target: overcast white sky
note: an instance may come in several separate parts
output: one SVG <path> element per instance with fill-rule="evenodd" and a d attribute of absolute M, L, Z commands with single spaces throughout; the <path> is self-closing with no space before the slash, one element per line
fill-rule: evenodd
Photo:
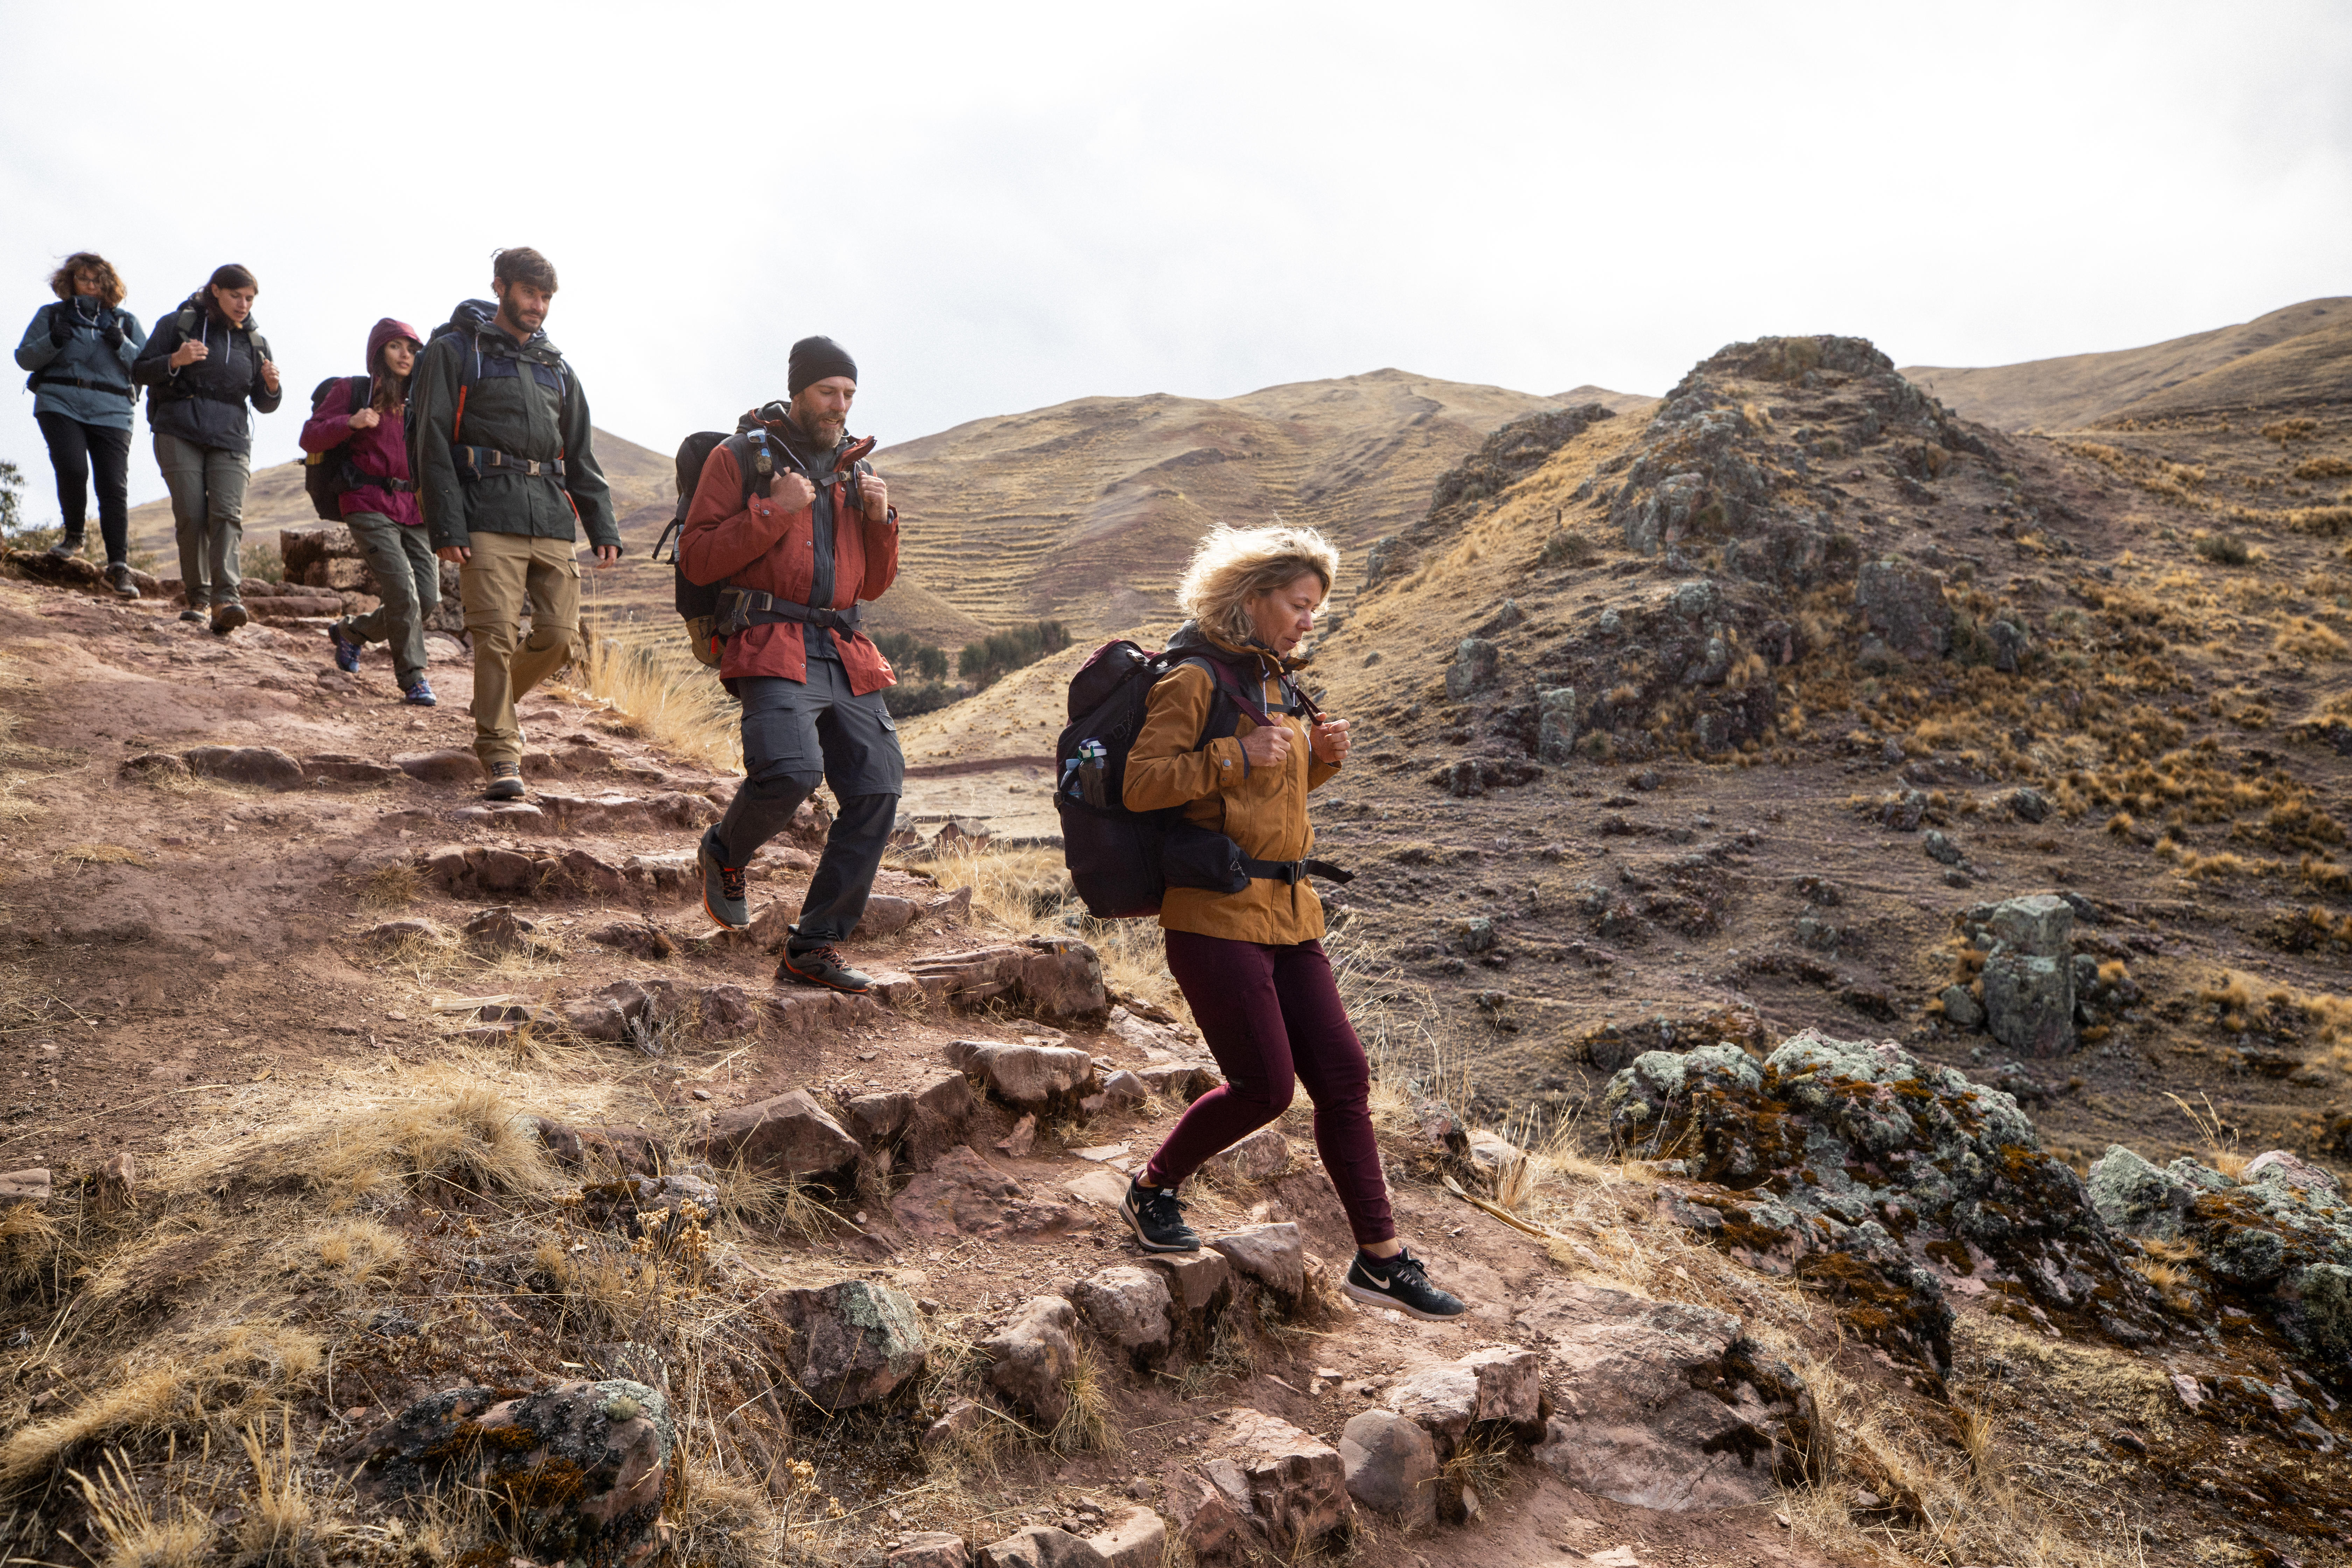
<path fill-rule="evenodd" d="M 257 464 L 289 458 L 310 386 L 359 368 L 367 325 L 387 313 L 425 327 L 487 286 L 493 247 L 536 244 L 562 277 L 549 331 L 580 372 L 601 426 L 662 450 L 782 389 L 788 344 L 811 331 L 836 336 L 861 362 L 857 429 L 901 441 L 969 419 L 1097 394 L 1222 395 L 1383 367 L 1549 394 L 1582 383 L 1656 393 L 1723 342 L 1773 332 L 1858 332 L 1904 363 L 1979 364 L 2148 343 L 2352 286 L 2352 7 L 2339 3 L 1919 5 L 179 5 L 0 0 L 0 268 L 21 333 L 59 256 L 87 247 L 112 258 L 150 323 L 227 259 L 259 275 L 257 314 L 295 392 L 258 429 Z M 56 505 L 27 394 L 0 426 L 37 517 Z M 141 412 L 133 500 L 162 495 Z"/>

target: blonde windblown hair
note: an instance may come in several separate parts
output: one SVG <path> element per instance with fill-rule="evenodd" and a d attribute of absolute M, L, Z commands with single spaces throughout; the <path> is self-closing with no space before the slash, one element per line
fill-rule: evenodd
<path fill-rule="evenodd" d="M 1240 530 L 1221 523 L 1202 539 L 1176 592 L 1179 607 L 1208 632 L 1237 647 L 1247 647 L 1255 635 L 1244 604 L 1252 597 L 1277 590 L 1308 571 L 1319 576 L 1327 597 L 1337 581 L 1340 553 L 1324 536 L 1312 529 L 1280 524 Z"/>

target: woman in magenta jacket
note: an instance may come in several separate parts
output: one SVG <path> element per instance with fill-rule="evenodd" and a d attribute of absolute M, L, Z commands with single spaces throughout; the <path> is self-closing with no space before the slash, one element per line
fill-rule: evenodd
<path fill-rule="evenodd" d="M 426 535 L 409 466 L 403 414 L 409 376 L 423 342 L 411 326 L 387 317 L 372 328 L 367 345 L 367 394 L 354 404 L 354 377 L 328 383 L 299 437 L 305 452 L 322 454 L 348 442 L 349 473 L 339 500 L 343 521 L 368 561 L 382 597 L 379 608 L 362 616 L 341 618 L 328 627 L 336 666 L 346 672 L 356 672 L 365 643 L 383 640 L 391 645 L 399 685 L 408 703 L 430 707 L 437 701 L 426 678 L 425 620 L 439 605 L 439 565 Z"/>

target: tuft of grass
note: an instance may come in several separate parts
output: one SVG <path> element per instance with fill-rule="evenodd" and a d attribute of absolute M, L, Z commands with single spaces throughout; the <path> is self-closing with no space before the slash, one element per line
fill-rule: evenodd
<path fill-rule="evenodd" d="M 341 1531 L 339 1524 L 310 1494 L 290 1429 L 290 1415 L 281 1408 L 278 1441 L 274 1447 L 268 1441 L 266 1426 L 247 1426 L 241 1434 L 242 1445 L 256 1475 L 252 1506 L 236 1530 L 238 1568 L 276 1568 L 279 1564 L 299 1564 L 320 1557 L 324 1543 Z"/>
<path fill-rule="evenodd" d="M 665 626 L 638 637 L 602 628 L 586 633 L 584 652 L 572 667 L 569 693 L 603 702 L 612 711 L 603 727 L 648 739 L 674 755 L 722 774 L 742 772 L 739 709 L 712 671 L 695 660 L 682 631 Z"/>
<path fill-rule="evenodd" d="M 361 879 L 357 897 L 362 907 L 373 910 L 389 910 L 405 908 L 415 900 L 423 887 L 421 874 L 412 863 L 401 862 L 375 867 Z"/>
<path fill-rule="evenodd" d="M 129 865 L 151 869 L 153 863 L 141 852 L 123 846 L 98 843 L 79 843 L 68 846 L 59 854 L 58 858 L 64 862 L 83 865 Z"/>
<path fill-rule="evenodd" d="M 2192 547 L 2198 555 L 2213 563 L 2230 566 L 2244 566 L 2252 559 L 2252 553 L 2244 539 L 2232 532 L 2202 533 L 2196 539 Z"/>
<path fill-rule="evenodd" d="M 78 1471 L 68 1471 L 84 1498 L 91 1523 L 106 1546 L 102 1568 L 195 1568 L 210 1550 L 212 1529 L 209 1521 L 189 1510 L 184 1500 L 175 1499 L 170 1508 L 159 1514 L 138 1484 L 134 1471 L 119 1447 L 104 1457 L 96 1481 Z"/>
<path fill-rule="evenodd" d="M 333 1100 L 311 1117 L 297 1116 L 277 1139 L 247 1155 L 220 1155 L 223 1164 L 234 1161 L 248 1177 L 325 1194 L 332 1208 L 341 1209 L 390 1184 L 431 1200 L 457 1193 L 486 1194 L 537 1192 L 547 1186 L 551 1173 L 545 1150 L 515 1105 L 493 1085 L 446 1072 L 422 1079 L 414 1097 L 379 1106 Z"/>
<path fill-rule="evenodd" d="M 1066 1454 L 1120 1451 L 1128 1446 L 1114 1416 L 1110 1383 L 1090 1349 L 1080 1351 L 1065 1385 L 1068 1405 L 1050 1435 L 1049 1443 L 1055 1452 Z"/>

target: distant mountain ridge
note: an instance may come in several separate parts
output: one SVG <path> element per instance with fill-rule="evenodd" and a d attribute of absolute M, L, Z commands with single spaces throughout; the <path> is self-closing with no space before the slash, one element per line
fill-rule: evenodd
<path fill-rule="evenodd" d="M 2274 407 L 2352 397 L 2352 297 L 2330 297 L 2304 301 L 2243 322 L 2133 349 L 2071 355 L 1986 368 L 1910 366 L 1899 372 L 1965 416 L 2010 430 L 2077 428 L 2116 419 L 2252 406 Z"/>

